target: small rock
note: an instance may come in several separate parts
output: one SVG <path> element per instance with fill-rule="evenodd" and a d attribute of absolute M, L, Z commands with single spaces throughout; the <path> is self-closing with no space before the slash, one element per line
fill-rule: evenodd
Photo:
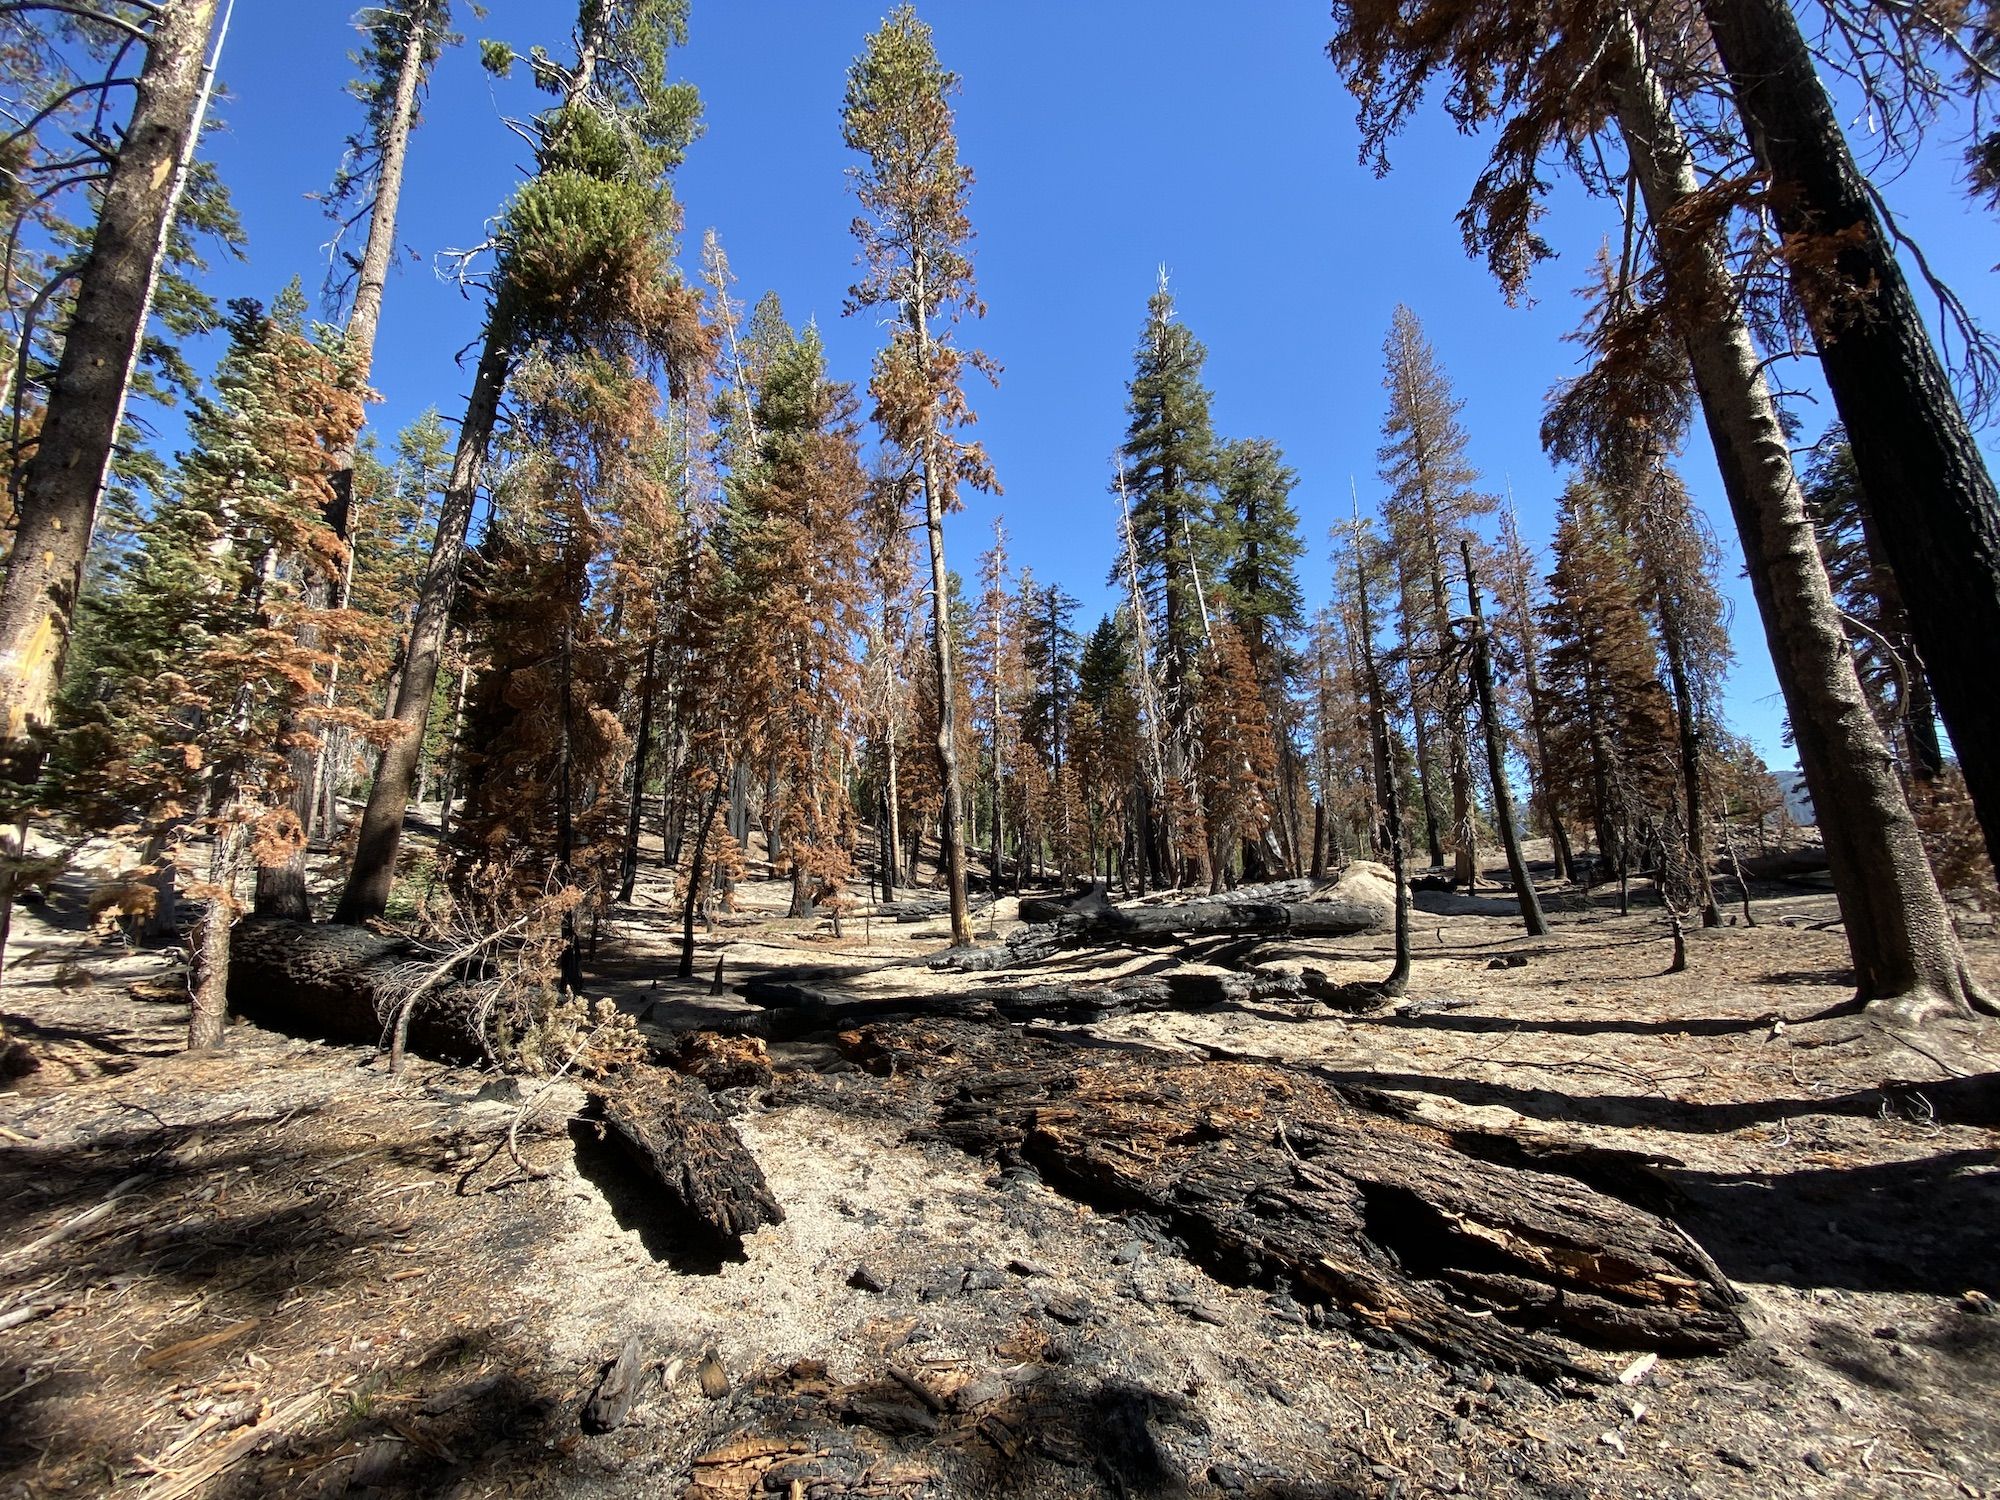
<path fill-rule="evenodd" d="M 849 1286 L 859 1290 L 873 1294 L 882 1294 L 888 1290 L 888 1284 L 866 1265 L 857 1265 L 846 1280 Z"/>
<path fill-rule="evenodd" d="M 959 1411 L 968 1411 L 1000 1399 L 1008 1393 L 1007 1383 L 997 1376 L 985 1375 L 973 1379 L 953 1393 L 950 1404 Z"/>
<path fill-rule="evenodd" d="M 1525 955 L 1514 954 L 1506 956 L 1505 961 L 1507 967 L 1511 969 L 1525 968 L 1528 963 L 1528 959 Z"/>
<path fill-rule="evenodd" d="M 703 1355 L 697 1369 L 697 1379 L 703 1395 L 712 1400 L 726 1396 L 730 1390 L 730 1382 L 718 1352 L 711 1347 Z"/>
<path fill-rule="evenodd" d="M 1505 959 L 1500 957 L 1496 957 L 1489 960 L 1485 967 L 1490 971 L 1496 971 L 1507 969 L 1508 965 Z"/>
<path fill-rule="evenodd" d="M 1144 1243 L 1136 1239 L 1125 1242 L 1111 1257 L 1111 1264 L 1119 1266 L 1131 1265 L 1138 1261 L 1145 1249 Z"/>
<path fill-rule="evenodd" d="M 1059 1322 L 1071 1325 L 1081 1324 L 1087 1319 L 1091 1311 L 1089 1303 L 1080 1297 L 1060 1294 L 1045 1300 L 1043 1307 L 1048 1316 Z"/>
<path fill-rule="evenodd" d="M 1960 1298 L 1962 1308 L 1967 1312 L 1982 1316 L 1993 1316 L 2000 1312 L 2000 1305 L 1993 1298 L 1978 1290 L 1967 1290 Z"/>
<path fill-rule="evenodd" d="M 967 1268 L 961 1285 L 965 1291 L 986 1291 L 999 1289 L 1007 1284 L 1006 1277 L 998 1267 L 982 1264 Z"/>
<path fill-rule="evenodd" d="M 1626 1456 L 1626 1449 L 1622 1438 L 1617 1432 L 1608 1430 L 1600 1433 L 1598 1443 L 1611 1448 L 1618 1453 L 1620 1457 Z"/>
<path fill-rule="evenodd" d="M 1038 1262 L 1029 1259 L 1016 1257 L 1008 1262 L 1006 1269 L 1018 1276 L 1027 1277 L 1046 1277 L 1052 1274 L 1047 1268 Z"/>
<path fill-rule="evenodd" d="M 1880 1326 L 1873 1330 L 1873 1337 L 1879 1340 L 1892 1341 L 1900 1338 L 1900 1329 L 1893 1325 Z"/>
<path fill-rule="evenodd" d="M 1717 1457 L 1724 1463 L 1745 1471 L 1754 1471 L 1757 1466 L 1753 1460 L 1735 1449 L 1723 1447 L 1715 1450 Z"/>
<path fill-rule="evenodd" d="M 1819 1475 L 1830 1477 L 1833 1471 L 1833 1466 L 1827 1458 L 1816 1450 L 1808 1450 L 1801 1455 L 1801 1460 L 1804 1465 Z"/>

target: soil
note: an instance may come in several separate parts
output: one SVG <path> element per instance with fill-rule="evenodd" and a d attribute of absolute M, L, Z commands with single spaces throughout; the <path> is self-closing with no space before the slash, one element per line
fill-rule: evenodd
<path fill-rule="evenodd" d="M 188 1056 L 172 961 L 88 929 L 83 867 L 40 906 L 17 908 L 0 1013 L 37 1066 L 0 1093 L 0 1496 L 873 1496 L 2000 1495 L 2000 1158 L 1990 1100 L 1964 1079 L 2000 1068 L 2000 1035 L 1971 1020 L 1907 1033 L 1839 1008 L 1850 992 L 1832 898 L 1809 881 L 1755 888 L 1756 922 L 1690 934 L 1687 972 L 1666 973 L 1672 945 L 1660 911 L 1550 885 L 1551 939 L 1525 939 L 1503 894 L 1419 894 L 1415 977 L 1403 1006 L 1359 1017 L 1292 999 L 1026 1028 L 1038 1043 L 1074 1046 L 1077 1067 L 1139 1052 L 1252 1063 L 1393 1095 L 1423 1122 L 1638 1153 L 1675 1194 L 1674 1218 L 1745 1294 L 1752 1339 L 1721 1356 L 1644 1359 L 1614 1348 L 1579 1352 L 1607 1378 L 1545 1385 L 1436 1357 L 1377 1329 L 1343 1327 L 1285 1289 L 1212 1278 L 1165 1225 L 1067 1198 L 1027 1168 L 970 1155 L 920 1127 L 910 1081 L 868 1073 L 832 1035 L 768 1042 L 773 1077 L 718 1094 L 787 1217 L 731 1246 L 699 1240 L 647 1195 L 586 1120 L 581 1089 L 410 1060 L 397 1076 L 371 1050 L 304 1042 L 238 1023 L 220 1055 Z M 647 883 L 602 933 L 593 981 L 658 1035 L 693 1028 L 768 1035 L 770 1016 L 732 990 L 752 977 L 790 977 L 849 996 L 932 998 L 1017 977 L 1087 980 L 1219 958 L 1223 944 L 1064 953 L 1029 976 L 936 974 L 921 962 L 947 942 L 944 920 L 785 919 L 786 883 L 751 880 L 701 945 L 694 984 L 672 980 L 679 916 L 664 888 Z M 1386 969 L 1386 937 L 1263 942 L 1235 964 L 1315 967 L 1342 984 Z M 586 1433 L 579 1418 L 607 1366 L 636 1338 L 641 1372 L 630 1413 L 608 1433 Z M 1967 921 L 1974 970 L 2000 989 L 2000 943 Z M 1013 929 L 1013 901 L 980 912 L 981 937 Z"/>

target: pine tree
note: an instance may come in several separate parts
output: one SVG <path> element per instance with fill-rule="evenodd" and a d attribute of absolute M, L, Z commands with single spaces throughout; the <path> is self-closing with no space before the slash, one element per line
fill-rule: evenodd
<path fill-rule="evenodd" d="M 1199 659 L 1210 632 L 1208 593 L 1219 583 L 1224 551 L 1215 516 L 1216 441 L 1210 417 L 1210 395 L 1201 380 L 1207 350 L 1177 318 L 1164 273 L 1151 298 L 1127 391 L 1128 426 L 1119 454 L 1133 566 L 1113 568 L 1111 583 L 1123 587 L 1134 569 L 1154 636 L 1148 651 L 1156 677 L 1165 778 L 1181 785 L 1183 798 L 1191 782 Z M 1168 838 L 1185 849 L 1206 844 L 1167 820 Z"/>
<path fill-rule="evenodd" d="M 1599 488 L 1580 479 L 1568 486 L 1561 501 L 1543 625 L 1548 646 L 1541 673 L 1550 690 L 1549 749 L 1558 799 L 1569 809 L 1589 814 L 1600 853 L 1622 876 L 1635 865 L 1649 832 L 1656 832 L 1671 819 L 1677 775 L 1673 707 L 1657 676 L 1657 652 L 1643 607 L 1644 585 L 1637 566 Z"/>
<path fill-rule="evenodd" d="M 188 179 L 192 144 L 206 96 L 203 56 L 216 11 L 216 0 L 166 0 L 149 10 L 150 27 L 119 20 L 143 50 L 133 102 L 121 144 L 110 160 L 87 253 L 76 274 L 76 293 L 31 459 L 15 501 L 14 537 L 0 594 L 0 773 L 19 784 L 32 780 L 62 673 L 91 537 L 177 204 Z"/>
<path fill-rule="evenodd" d="M 828 380 L 819 333 L 811 327 L 788 348 L 777 352 L 762 375 L 753 412 L 758 439 L 755 461 L 733 475 L 717 541 L 735 608 L 727 639 L 728 660 L 745 710 L 745 749 L 753 761 L 774 767 L 779 800 L 775 821 L 792 874 L 792 916 L 803 916 L 818 902 L 839 896 L 851 874 L 851 810 L 840 770 L 849 756 L 849 725 L 857 715 L 860 667 L 853 654 L 866 588 L 861 565 L 865 476 L 856 449 L 855 401 L 848 387 Z"/>
<path fill-rule="evenodd" d="M 290 726 L 332 717 L 321 705 L 325 654 L 299 644 L 318 581 L 339 571 L 345 554 L 322 520 L 337 453 L 359 425 L 361 408 L 336 340 L 306 330 L 303 297 L 293 285 L 269 313 L 253 302 L 232 303 L 229 350 L 217 377 L 217 395 L 198 404 L 190 424 L 191 447 L 166 503 L 147 525 L 138 550 L 97 604 L 100 685 L 68 701 L 73 720 L 53 766 L 56 799 L 96 825 L 136 825 L 154 836 L 153 847 L 185 867 L 189 856 L 166 847 L 206 835 L 210 844 L 205 879 L 191 890 L 206 903 L 192 940 L 190 1047 L 219 1046 L 226 1014 L 230 930 L 238 913 L 237 884 L 245 863 L 278 864 L 303 842 L 304 831 L 291 803 Z"/>
<path fill-rule="evenodd" d="M 1413 312 L 1399 304 L 1384 348 L 1389 409 L 1383 428 L 1382 477 L 1389 487 L 1388 518 L 1397 546 L 1410 556 L 1423 635 L 1405 645 L 1425 666 L 1418 674 L 1444 736 L 1452 799 L 1451 828 L 1455 880 L 1470 890 L 1477 878 L 1474 786 L 1467 725 L 1468 687 L 1448 644 L 1451 633 L 1451 581 L 1462 541 L 1471 535 L 1471 521 L 1494 510 L 1495 499 L 1476 490 L 1478 475 L 1466 460 L 1467 436 L 1457 417 L 1462 409 Z"/>
<path fill-rule="evenodd" d="M 930 32 L 907 3 L 890 13 L 850 69 L 843 107 L 843 142 L 866 159 L 853 178 L 863 214 L 854 222 L 868 274 L 850 292 L 849 311 L 888 303 L 899 315 L 888 345 L 877 357 L 870 388 L 883 438 L 900 463 L 902 479 L 920 492 L 928 541 L 933 606 L 931 640 L 943 862 L 955 945 L 971 942 L 958 759 L 960 730 L 942 519 L 958 506 L 962 489 L 997 490 L 984 449 L 955 435 L 973 418 L 963 388 L 966 367 L 992 374 L 996 368 L 982 355 L 959 348 L 952 338 L 953 324 L 985 311 L 974 290 L 967 246 L 972 234 L 966 207 L 972 172 L 959 162 L 951 101 L 959 80 L 939 63 Z"/>
<path fill-rule="evenodd" d="M 666 81 L 668 53 L 685 39 L 686 0 L 582 0 L 575 62 L 566 68 L 538 51 L 531 61 L 536 82 L 560 101 L 535 121 L 536 172 L 510 202 L 501 222 L 484 340 L 412 625 L 392 716 L 403 728 L 378 765 L 335 920 L 353 924 L 385 911 L 472 516 L 509 374 L 527 350 L 542 349 L 558 358 L 577 350 L 657 356 L 676 374 L 706 358 L 708 335 L 698 322 L 698 300 L 669 270 L 661 224 L 674 221 L 673 201 L 664 181 L 698 128 L 698 99 L 690 86 Z M 503 43 L 484 45 L 487 64 L 504 74 L 515 59 Z"/>

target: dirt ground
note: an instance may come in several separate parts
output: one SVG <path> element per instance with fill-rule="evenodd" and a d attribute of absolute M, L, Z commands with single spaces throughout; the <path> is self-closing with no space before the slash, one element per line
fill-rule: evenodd
<path fill-rule="evenodd" d="M 721 1095 L 788 1217 L 721 1256 L 648 1200 L 576 1113 L 582 1093 L 414 1060 L 396 1077 L 371 1053 L 235 1026 L 225 1054 L 188 1058 L 166 962 L 86 929 L 81 877 L 16 916 L 0 1013 L 40 1066 L 0 1091 L 0 1495 L 780 1496 L 1697 1496 L 1999 1494 L 2000 1135 L 1966 1119 L 1955 1077 L 2000 1068 L 2000 1035 L 1972 1022 L 1903 1036 L 1856 1015 L 1819 1018 L 1849 993 L 1831 897 L 1807 884 L 1759 888 L 1756 921 L 1693 935 L 1687 973 L 1665 974 L 1670 947 L 1661 915 L 1551 890 L 1552 939 L 1527 940 L 1501 897 L 1419 896 L 1416 978 L 1400 1012 L 1355 1018 L 1297 1001 L 1121 1016 L 1076 1029 L 1078 1068 L 1109 1048 L 1271 1062 L 1398 1095 L 1434 1122 L 1642 1152 L 1682 1195 L 1675 1218 L 1746 1294 L 1753 1339 L 1727 1355 L 1635 1365 L 1630 1350 L 1593 1353 L 1613 1381 L 1551 1389 L 1334 1326 L 1278 1289 L 1213 1280 L 1160 1225 L 1073 1202 L 1021 1167 L 1003 1170 L 915 1132 L 892 1094 L 822 1037 L 769 1043 L 774 1082 Z M 670 980 L 676 914 L 652 885 L 606 931 L 596 984 L 654 1028 L 760 1029 L 766 1014 L 709 984 L 784 972 L 860 996 L 936 993 L 963 982 L 921 966 L 944 941 L 943 922 L 786 920 L 779 883 L 752 883 L 703 945 L 699 983 Z M 1251 963 L 1310 963 L 1340 982 L 1380 974 L 1386 938 L 1265 943 Z M 578 1413 L 629 1337 L 638 1339 L 644 1388 L 625 1426 L 590 1435 Z M 1196 949 L 1072 953 L 1038 971 L 1077 979 L 1201 961 Z M 2000 943 L 1968 923 L 1974 967 L 2000 987 Z M 980 916 L 981 935 L 1014 925 L 1007 900 Z"/>

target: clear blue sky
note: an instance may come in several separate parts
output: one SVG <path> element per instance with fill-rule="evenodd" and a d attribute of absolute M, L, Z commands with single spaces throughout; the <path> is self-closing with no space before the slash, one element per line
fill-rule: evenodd
<path fill-rule="evenodd" d="M 1106 492 L 1131 358 L 1158 266 L 1169 266 L 1181 315 L 1207 345 L 1218 432 L 1276 439 L 1299 472 L 1309 602 L 1326 597 L 1327 527 L 1347 514 L 1350 474 L 1372 508 L 1382 406 L 1380 346 L 1398 300 L 1415 308 L 1463 396 L 1472 457 L 1496 493 L 1511 484 L 1530 541 L 1545 543 L 1560 482 L 1536 443 L 1544 392 L 1575 369 L 1573 289 L 1610 224 L 1609 207 L 1564 190 L 1547 227 L 1562 256 L 1538 274 L 1531 306 L 1507 308 L 1481 266 L 1464 257 L 1453 216 L 1484 154 L 1431 111 L 1402 142 L 1385 181 L 1357 166 L 1351 102 L 1321 50 L 1330 26 L 1319 0 L 1271 0 L 1220 8 L 1209 0 L 932 0 L 922 7 L 946 64 L 962 74 L 961 151 L 975 171 L 976 270 L 990 316 L 964 332 L 1005 366 L 999 386 L 971 393 L 1005 496 L 973 498 L 950 532 L 951 563 L 970 578 L 996 512 L 1005 514 L 1015 560 L 1082 597 L 1086 625 L 1105 607 L 1116 503 Z M 794 322 L 819 319 L 837 375 L 862 383 L 881 332 L 867 317 L 842 318 L 843 291 L 855 276 L 838 109 L 846 67 L 886 0 L 693 0 L 691 43 L 676 66 L 705 96 L 707 130 L 678 175 L 690 268 L 706 226 L 721 234 L 746 302 L 775 287 Z M 306 195 L 328 182 L 359 109 L 344 95 L 352 9 L 340 0 L 243 0 L 224 60 L 226 130 L 209 147 L 249 229 L 249 261 L 217 267 L 217 295 L 270 297 L 293 274 L 317 283 L 328 224 Z M 501 122 L 536 107 L 525 88 L 493 84 L 468 44 L 443 59 L 411 154 L 401 235 L 412 252 L 388 287 L 372 420 L 385 437 L 431 403 L 456 420 L 470 377 L 453 357 L 478 336 L 481 304 L 439 277 L 439 252 L 476 244 L 516 183 L 527 149 Z M 1959 192 L 1956 148 L 1939 140 L 1929 161 L 1888 187 L 1891 201 L 1975 310 L 1993 320 L 1996 223 Z M 1713 469 L 1697 433 L 1683 468 L 1722 538 L 1739 657 L 1727 691 L 1728 717 L 1782 769 L 1777 693 Z M 459 4 L 461 29 L 563 54 L 574 7 L 566 0 L 495 0 L 483 22 Z M 1800 406 L 1811 438 L 1827 418 L 1825 404 Z"/>

